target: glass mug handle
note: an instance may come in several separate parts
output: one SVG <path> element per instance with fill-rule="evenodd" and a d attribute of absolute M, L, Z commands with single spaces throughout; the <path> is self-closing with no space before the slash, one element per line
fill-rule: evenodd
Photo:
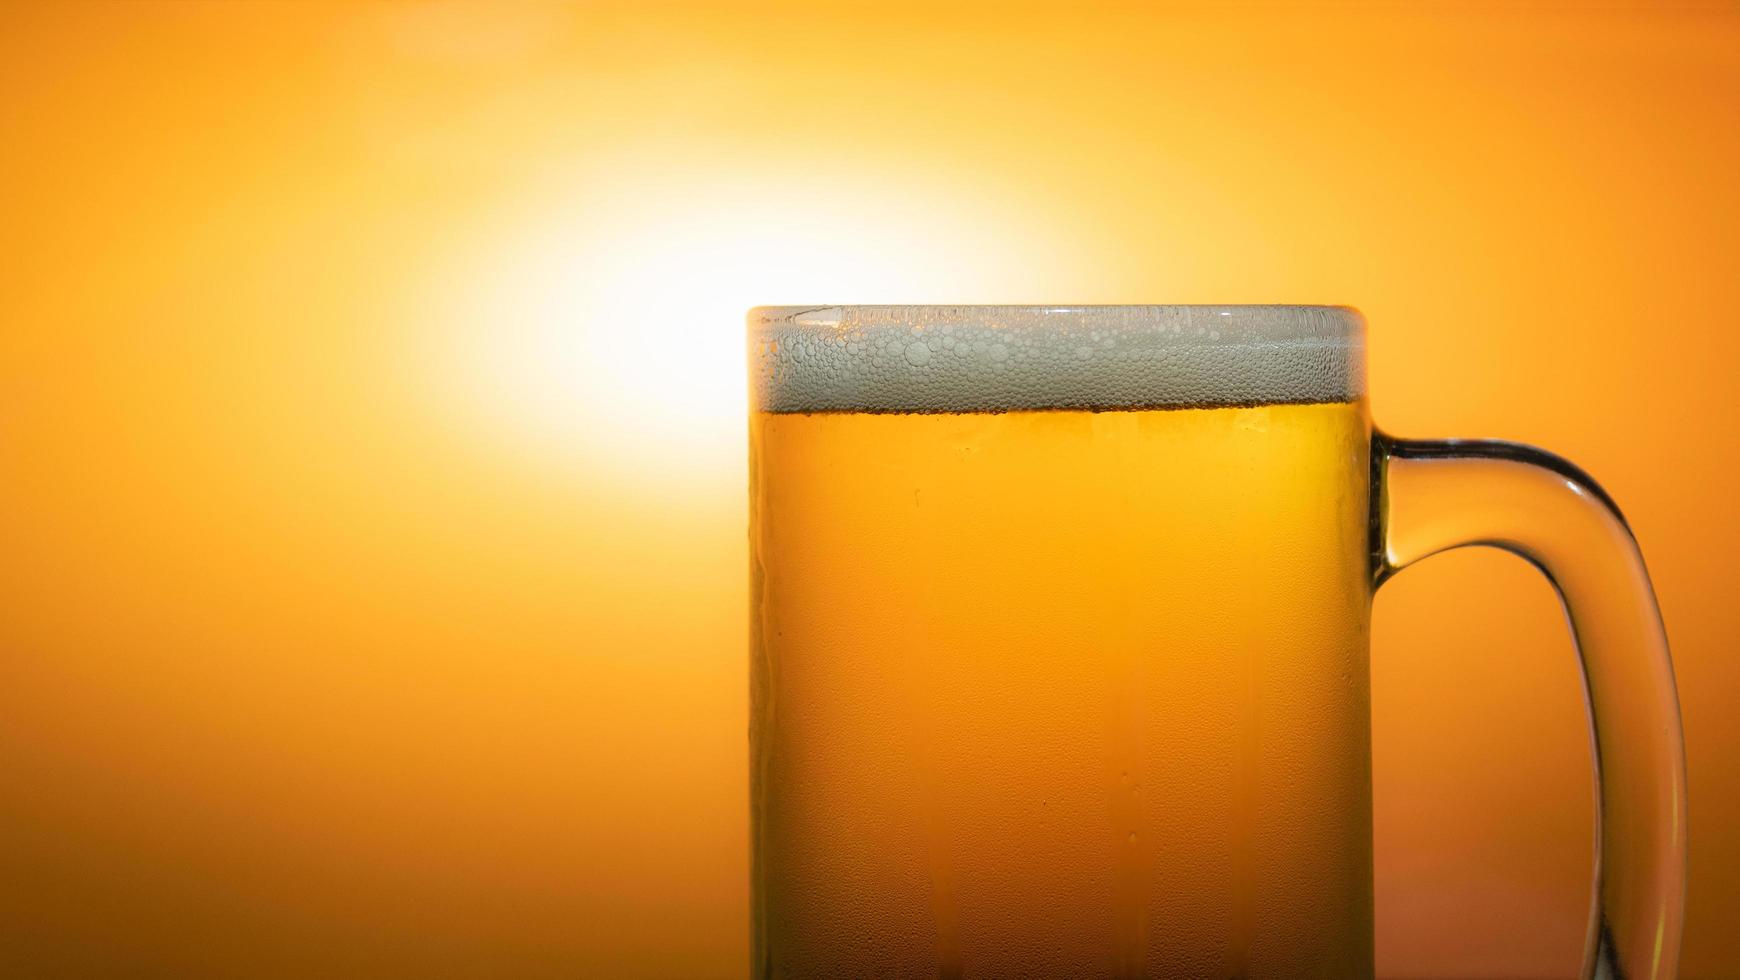
<path fill-rule="evenodd" d="M 1483 544 L 1513 552 L 1535 565 L 1551 581 L 1566 610 L 1581 664 L 1592 730 L 1597 801 L 1594 897 L 1581 976 L 1637 980 L 1675 976 L 1680 944 L 1686 855 L 1684 750 L 1672 667 L 1658 607 L 1637 543 L 1613 501 L 1585 472 L 1553 454 L 1519 444 L 1497 441 L 1423 441 L 1395 439 L 1377 435 L 1372 456 L 1378 487 L 1377 584 L 1422 558 L 1458 547 Z"/>

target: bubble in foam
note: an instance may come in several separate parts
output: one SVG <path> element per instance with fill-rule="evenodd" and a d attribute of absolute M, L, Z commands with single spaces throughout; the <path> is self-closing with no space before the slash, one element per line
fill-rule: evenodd
<path fill-rule="evenodd" d="M 1058 409 L 1093 409 L 1346 401 L 1364 395 L 1363 321 L 1354 309 L 1320 306 L 847 306 L 839 307 L 763 307 L 750 312 L 751 390 L 757 407 L 772 412 L 970 412 Z"/>

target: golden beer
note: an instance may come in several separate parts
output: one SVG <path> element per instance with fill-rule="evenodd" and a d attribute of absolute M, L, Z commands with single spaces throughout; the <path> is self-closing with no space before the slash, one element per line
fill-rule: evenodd
<path fill-rule="evenodd" d="M 1161 320 L 1160 334 L 1115 319 L 1098 331 L 976 318 L 942 334 L 934 310 L 918 331 L 898 309 L 883 320 L 802 324 L 756 338 L 757 409 L 752 416 L 752 771 L 754 975 L 789 977 L 1361 977 L 1373 972 L 1368 650 L 1371 572 L 1370 427 L 1354 367 L 1316 389 L 1263 375 L 1358 357 L 1317 343 L 1253 372 L 1273 397 L 1207 405 L 1177 404 L 1206 369 L 1262 356 L 1228 324 L 1229 342 Z M 1078 388 L 1113 405 L 1066 404 L 1051 383 L 1120 348 L 1162 355 L 1104 362 Z M 926 369 L 945 357 L 955 372 L 943 386 Z"/>

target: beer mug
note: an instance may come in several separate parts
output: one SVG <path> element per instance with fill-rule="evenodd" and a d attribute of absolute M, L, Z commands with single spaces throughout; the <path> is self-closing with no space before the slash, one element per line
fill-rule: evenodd
<path fill-rule="evenodd" d="M 1672 977 L 1678 955 L 1685 853 L 1684 765 L 1675 689 L 1658 611 L 1637 545 L 1611 499 L 1582 471 L 1554 455 L 1509 442 L 1397 440 L 1373 429 L 1364 395 L 1364 321 L 1352 308 L 1303 306 L 901 307 L 760 308 L 750 313 L 752 951 L 754 977 L 1371 977 L 1373 964 L 1373 862 L 1368 655 L 1372 593 L 1400 569 L 1447 548 L 1487 544 L 1519 554 L 1544 572 L 1562 598 L 1579 651 L 1595 744 L 1599 846 L 1583 976 Z"/>

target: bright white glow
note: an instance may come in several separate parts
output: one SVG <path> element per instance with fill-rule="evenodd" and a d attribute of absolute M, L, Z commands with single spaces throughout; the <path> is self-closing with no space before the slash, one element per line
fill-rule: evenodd
<path fill-rule="evenodd" d="M 462 383 L 472 419 L 544 456 L 603 455 L 636 469 L 684 469 L 741 459 L 746 407 L 744 312 L 757 304 L 1010 301 L 1032 298 L 1011 291 L 1032 288 L 1030 273 L 1045 262 L 1030 246 L 1062 251 L 1068 243 L 1012 232 L 984 203 L 973 209 L 958 196 L 889 192 L 868 186 L 687 183 L 618 177 L 617 193 L 542 208 L 491 242 L 486 260 L 464 263 L 455 299 L 446 310 L 456 332 L 444 373 Z"/>

